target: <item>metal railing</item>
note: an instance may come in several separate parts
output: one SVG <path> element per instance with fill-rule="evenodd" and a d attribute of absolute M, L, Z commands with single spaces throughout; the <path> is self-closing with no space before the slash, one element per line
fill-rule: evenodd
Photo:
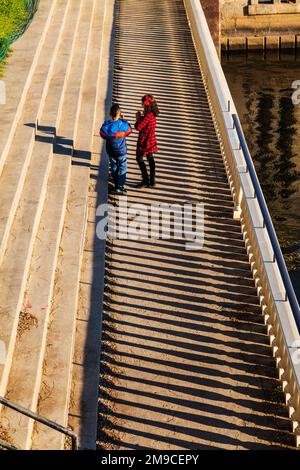
<path fill-rule="evenodd" d="M 0 404 L 1 404 L 20 413 L 25 416 L 34 420 L 67 436 L 71 438 L 72 442 L 72 450 L 78 450 L 78 438 L 77 434 L 72 431 L 73 430 L 67 428 L 37 414 L 21 406 L 14 403 L 7 399 L 0 397 Z M 0 439 L 0 447 L 6 448 L 10 450 L 20 450 L 15 447 L 11 444 Z"/>
<path fill-rule="evenodd" d="M 3 448 L 9 450 L 19 450 L 18 448 L 11 444 L 1 439 L 0 440 L 0 448 Z"/>
<path fill-rule="evenodd" d="M 235 207 L 234 217 L 240 220 L 242 232 L 258 295 L 272 350 L 276 363 L 297 444 L 300 447 L 300 317 L 299 306 L 286 266 L 271 218 L 258 180 L 250 153 L 248 149 L 232 96 L 214 45 L 200 1 L 196 0 L 183 0 L 189 22 L 210 107 L 221 147 L 225 167 Z"/>
<path fill-rule="evenodd" d="M 39 0 L 26 0 L 25 5 L 27 12 L 28 12 L 26 20 L 20 24 L 16 27 L 16 31 L 6 38 L 0 42 L 0 64 L 4 60 L 12 44 L 23 34 L 30 24 L 38 8 Z"/>
<path fill-rule="evenodd" d="M 259 205 L 263 216 L 263 220 L 268 232 L 274 252 L 275 257 L 279 268 L 286 291 L 286 296 L 290 303 L 292 310 L 299 331 L 300 333 L 300 310 L 298 300 L 295 293 L 287 268 L 271 217 L 257 176 L 254 164 L 249 151 L 241 125 L 239 118 L 237 114 L 232 114 L 233 122 L 236 129 L 247 166 Z"/>

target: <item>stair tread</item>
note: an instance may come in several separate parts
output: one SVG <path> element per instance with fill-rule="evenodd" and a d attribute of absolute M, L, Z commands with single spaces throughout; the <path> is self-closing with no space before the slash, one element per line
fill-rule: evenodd
<path fill-rule="evenodd" d="M 63 117 L 60 121 L 57 131 L 57 135 L 63 139 L 74 135 L 76 119 L 76 112 L 80 102 L 80 92 L 82 71 L 88 45 L 88 38 L 89 28 L 86 26 L 90 23 L 91 7 L 90 3 L 93 0 L 86 0 L 86 6 L 82 12 L 80 22 L 80 35 L 77 35 L 74 46 L 76 53 L 76 59 L 72 62 L 68 78 L 67 86 L 64 92 L 63 113 Z M 42 115 L 40 122 L 42 126 L 48 124 Z M 49 100 L 46 100 L 45 108 L 49 104 Z"/>
<path fill-rule="evenodd" d="M 19 315 L 22 307 L 23 297 L 35 233 L 34 227 L 39 216 L 36 209 L 42 193 L 46 190 L 43 187 L 46 182 L 42 177 L 46 174 L 45 169 L 48 165 L 48 156 L 49 150 L 44 142 L 36 142 L 33 160 L 37 165 L 33 173 L 30 169 L 25 182 L 26 204 L 21 205 L 18 211 L 12 226 L 6 253 L 0 271 L 0 281 L 1 285 L 0 298 L 0 306 L 5 309 L 6 314 L 5 319 L 2 315 L 0 320 L 1 330 L 1 338 L 5 343 L 10 359 L 11 349 L 13 347 Z M 0 387 L 2 396 L 5 391 L 8 370 L 11 362 L 7 359 L 5 366 L 0 366 Z M 42 176 L 40 180 L 36 177 L 39 171 Z M 18 231 L 20 226 L 22 227 L 22 232 Z M 36 180 L 36 184 L 32 183 Z"/>
<path fill-rule="evenodd" d="M 70 197 L 68 203 L 68 209 L 61 246 L 61 255 L 59 256 L 54 289 L 51 318 L 47 339 L 47 344 L 39 406 L 39 413 L 63 425 L 67 425 L 69 397 L 67 392 L 70 386 L 70 371 L 73 355 L 73 340 L 75 321 L 68 312 L 76 313 L 77 307 L 77 294 L 80 272 L 78 268 L 80 261 L 75 259 L 74 252 L 80 257 L 84 227 L 84 221 L 82 215 L 86 209 L 86 201 L 84 197 L 74 197 L 76 189 L 73 181 L 70 190 Z M 56 449 L 61 447 L 63 437 L 54 431 L 45 428 L 37 423 L 35 427 L 36 431 L 33 440 L 33 449 Z M 82 179 L 81 174 L 76 183 L 78 184 Z M 76 219 L 75 227 L 72 223 Z M 51 394 L 46 393 L 51 389 Z"/>
<path fill-rule="evenodd" d="M 57 0 L 45 39 L 45 45 L 49 43 L 51 30 L 52 40 L 64 43 L 64 48 L 57 49 L 53 43 L 38 61 L 0 179 L 0 198 L 3 194 L 4 209 L 0 218 L 0 246 L 2 239 L 3 259 L 0 268 L 0 281 L 4 288 L 0 291 L 0 328 L 5 320 L 1 334 L 8 346 L 8 354 L 5 367 L 0 366 L 0 391 L 10 399 L 64 425 L 68 423 L 78 293 L 87 213 L 88 189 L 95 115 L 99 83 L 99 67 L 101 59 L 103 26 L 107 1 L 83 0 L 84 6 L 80 20 L 80 32 L 72 43 L 75 25 L 70 24 L 73 14 L 79 7 L 79 0 Z M 64 436 L 4 407 L 1 412 L 1 421 L 8 429 L 11 438 L 20 448 L 55 449 L 64 447 Z M 35 122 L 35 114 L 41 110 L 36 142 L 33 127 L 23 125 Z M 68 67 L 71 43 L 76 53 Z M 57 143 L 53 149 L 53 127 L 57 132 Z M 73 141 L 77 151 L 71 163 Z M 55 376 L 52 390 L 48 388 Z M 63 94 L 63 102 L 58 97 Z M 55 50 L 55 63 L 52 57 Z M 48 88 L 45 94 L 45 81 Z M 66 23 L 62 17 L 64 11 Z M 33 440 L 31 435 L 34 426 Z M 57 34 L 53 34 L 55 26 Z"/>
<path fill-rule="evenodd" d="M 43 353 L 43 345 L 47 324 L 47 319 L 52 291 L 52 280 L 56 265 L 55 249 L 60 240 L 61 230 L 60 224 L 56 225 L 55 231 L 46 224 L 55 224 L 55 220 L 63 219 L 71 165 L 70 152 L 67 159 L 60 154 L 53 154 L 53 168 L 48 182 L 47 195 L 38 231 L 30 266 L 31 272 L 27 285 L 25 300 L 23 307 L 27 315 L 34 320 L 33 326 L 38 322 L 37 326 L 29 331 L 35 336 L 34 343 L 27 333 L 19 337 L 14 354 L 8 385 L 8 393 L 10 399 L 32 409 L 36 409 L 36 391 L 31 384 L 36 383 L 39 388 L 38 377 L 42 365 Z M 28 436 L 28 425 L 30 421 L 24 417 L 20 418 L 16 413 L 6 409 L 3 413 L 4 418 L 8 419 L 10 426 L 10 432 L 13 436 L 14 441 L 22 448 L 27 447 L 29 441 Z M 85 14 L 81 15 L 80 3 L 74 2 L 72 11 L 65 29 L 68 35 L 70 27 L 75 35 L 74 21 L 77 17 L 81 41 L 85 29 L 90 30 L 89 8 L 86 4 Z M 56 104 L 56 111 L 59 107 L 60 95 L 63 90 L 64 77 L 58 77 L 54 75 L 50 83 L 49 93 Z M 53 107 L 46 104 L 42 116 L 44 121 L 56 126 L 56 122 L 51 122 L 49 115 L 53 111 Z M 35 148 L 27 177 L 32 181 L 39 155 L 34 156 Z M 30 373 L 29 387 L 14 387 L 14 383 L 24 383 L 24 374 L 30 368 Z M 77 58 L 71 61 L 76 64 L 78 83 L 77 89 L 73 88 L 73 102 L 76 102 L 74 93 L 80 94 L 80 76 L 77 67 Z M 62 107 L 63 113 L 62 118 L 69 113 L 68 106 L 63 98 L 64 105 Z M 23 228 L 21 224 L 15 229 L 21 239 L 23 235 Z M 64 53 L 68 50 L 65 35 L 63 33 L 62 40 L 65 46 Z M 48 161 L 52 152 L 52 145 L 50 141 L 47 158 Z M 73 140 L 74 122 L 69 130 L 71 139 Z M 71 37 L 69 37 L 69 59 L 73 57 L 71 53 Z M 29 352 L 32 346 L 31 362 L 27 364 Z M 29 201 L 36 207 L 39 201 Z M 17 328 L 22 329 L 22 317 Z M 64 58 L 57 55 L 58 62 Z M 26 213 L 26 204 L 21 210 Z M 81 0 L 87 4 L 92 0 Z M 42 181 L 42 171 L 38 178 Z M 33 225 L 30 229 L 26 228 L 28 232 L 33 229 Z M 35 145 L 40 146 L 39 140 Z M 42 266 L 39 259 L 43 259 Z M 67 63 L 64 70 L 66 74 Z M 50 248 L 52 248 L 52 253 L 50 256 Z M 29 302 L 32 307 L 28 308 Z M 44 142 L 44 147 L 48 144 Z"/>
<path fill-rule="evenodd" d="M 102 140 L 98 137 L 100 123 L 107 117 L 112 96 L 113 60 L 109 42 L 104 40 L 102 44 L 100 79 L 101 86 L 98 91 L 94 135 L 92 151 L 92 164 L 89 185 L 88 217 L 80 281 L 80 286 L 76 322 L 76 331 L 72 373 L 71 396 L 69 411 L 69 425 L 77 434 L 79 438 L 79 445 L 81 449 L 96 449 L 98 399 L 101 316 L 102 295 L 104 278 L 100 274 L 95 280 L 95 273 L 104 273 L 105 241 L 95 239 L 95 231 L 96 211 L 99 204 L 107 202 L 107 184 L 108 172 L 107 158 Z M 103 38 L 112 37 L 114 24 L 114 0 L 107 0 L 105 20 L 103 34 Z M 100 192 L 96 190 L 98 186 L 102 188 Z"/>
<path fill-rule="evenodd" d="M 67 6 L 65 2 L 58 0 L 57 9 L 54 11 L 52 23 L 46 37 L 48 39 L 44 49 L 45 53 L 41 59 L 33 76 L 31 85 L 29 89 L 24 107 L 22 116 L 17 126 L 13 141 L 9 150 L 5 164 L 0 179 L 0 196 L 1 200 L 6 201 L 1 209 L 0 230 L 0 263 L 2 260 L 6 247 L 7 239 L 7 235 L 10 229 L 10 225 L 14 217 L 18 202 L 18 198 L 22 190 L 27 167 L 30 161 L 33 129 L 25 124 L 35 123 L 45 84 L 49 71 L 51 60 L 51 55 L 54 51 L 56 43 L 53 39 L 53 35 L 57 36 L 60 31 L 63 24 L 63 13 L 67 11 Z"/>
<path fill-rule="evenodd" d="M 39 124 L 44 123 L 48 126 L 58 127 L 60 122 L 60 115 L 59 111 L 61 106 L 62 101 L 58 98 L 63 90 L 65 95 L 65 89 L 63 89 L 67 82 L 69 67 L 75 42 L 77 37 L 76 26 L 79 20 L 82 28 L 84 28 L 84 22 L 80 20 L 83 14 L 81 7 L 82 3 L 82 0 L 70 3 L 67 19 L 61 41 L 62 47 L 60 47 L 57 54 L 55 63 L 53 68 L 49 90 L 46 97 L 43 109 L 43 113 L 39 121 Z M 81 29 L 80 34 L 84 34 L 84 29 Z"/>
<path fill-rule="evenodd" d="M 7 358 L 5 365 L 0 365 L 0 391 L 3 396 L 5 392 L 16 336 L 19 314 L 22 307 L 23 296 L 30 263 L 34 239 L 42 208 L 42 201 L 45 194 L 50 165 L 50 158 L 51 150 L 46 142 L 33 142 L 33 129 L 23 125 L 24 121 L 21 120 L 18 126 L 20 130 L 19 134 L 16 134 L 9 153 L 9 157 L 0 179 L 0 196 L 4 196 L 5 203 L 3 206 L 1 223 L 5 228 L 0 231 L 3 236 L 1 241 L 2 255 L 3 260 L 0 271 L 1 286 L 0 299 L 1 304 L 6 310 L 6 321 L 2 316 L 0 320 L 1 330 L 1 339 L 6 346 Z M 58 0 L 57 7 L 53 14 L 54 31 L 61 31 L 64 22 L 59 18 L 64 11 L 66 15 L 68 3 Z M 38 96 L 33 88 L 38 78 L 34 76 L 32 84 L 28 93 L 29 98 L 33 98 L 32 107 L 38 107 Z M 30 104 L 26 103 L 23 117 L 25 121 L 30 111 Z M 42 67 L 44 78 L 49 75 L 45 62 Z M 17 139 L 17 135 L 23 137 L 20 143 Z M 25 137 L 30 137 L 31 141 L 26 141 Z M 48 69 L 51 61 L 47 61 Z M 33 145 L 32 156 L 30 150 Z M 21 196 L 21 205 L 18 204 Z M 41 87 L 38 92 L 43 92 Z"/>
<path fill-rule="evenodd" d="M 76 165 L 77 158 L 75 156 L 71 176 L 71 183 L 68 201 L 64 230 L 60 247 L 61 251 L 58 261 L 51 316 L 52 320 L 48 331 L 45 361 L 39 405 L 39 413 L 62 424 L 67 426 L 70 394 L 73 353 L 79 283 L 86 221 L 89 175 L 89 166 Z M 79 125 L 75 144 L 77 149 L 81 149 L 90 155 L 94 129 L 94 119 L 97 89 L 97 79 L 99 71 L 102 34 L 105 4 L 96 4 L 95 22 L 93 28 L 87 68 L 82 92 L 85 98 L 79 116 Z M 55 449 L 63 447 L 63 436 L 36 423 L 32 449 Z M 51 394 L 46 392 L 51 389 Z"/>
<path fill-rule="evenodd" d="M 8 398 L 35 411 L 40 382 L 49 314 L 50 309 L 57 254 L 65 212 L 65 205 L 71 167 L 71 150 L 64 156 L 60 153 L 53 153 L 53 166 L 49 180 L 46 198 L 30 266 L 30 275 L 27 283 L 23 309 L 29 317 L 33 319 L 30 330 L 26 330 L 24 334 L 18 338 L 13 358 L 8 385 Z M 58 55 L 41 119 L 41 123 L 47 122 L 47 125 L 56 127 L 55 119 L 58 119 L 59 101 L 58 97 L 62 90 L 64 79 L 58 72 L 66 74 L 67 70 L 67 63 L 63 69 L 60 60 L 68 61 L 64 57 L 68 50 L 64 33 L 62 39 L 64 46 L 64 53 Z M 71 62 L 70 75 L 71 81 L 67 80 L 64 90 L 62 112 L 62 121 L 70 143 L 74 138 L 74 134 L 76 115 L 69 122 L 70 126 L 67 130 L 64 122 L 65 116 L 69 116 L 70 110 L 79 99 L 81 78 L 83 71 L 82 62 L 78 68 L 78 53 Z M 21 448 L 29 448 L 31 441 L 32 421 L 25 417 L 20 417 L 14 412 L 8 409 L 3 412 L 3 416 L 9 423 L 9 431 L 15 443 Z M 78 2 L 73 4 L 73 15 L 70 15 L 69 22 L 65 29 L 68 35 L 71 26 L 74 35 L 74 17 L 77 10 L 79 32 L 73 45 L 80 41 L 84 59 L 84 39 L 87 43 L 93 9 L 93 0 L 81 0 L 84 6 L 83 15 Z M 65 93 L 72 84 L 72 101 L 65 100 Z M 14 387 L 18 383 L 22 383 L 22 387 Z M 22 227 L 19 227 L 19 233 L 22 234 Z M 69 46 L 72 38 L 68 36 Z M 76 73 L 76 82 L 73 77 Z M 60 135 L 60 126 L 58 131 Z"/>
<path fill-rule="evenodd" d="M 30 26 L 20 39 L 13 44 L 14 52 L 12 56 L 7 58 L 7 64 L 4 69 L 3 78 L 6 84 L 6 102 L 0 106 L 1 133 L 0 138 L 0 154 L 1 156 L 10 134 L 12 132 L 13 124 L 18 114 L 18 110 L 21 105 L 22 97 L 25 93 L 35 64 L 41 49 L 40 48 L 47 32 L 47 28 L 51 22 L 53 12 L 55 5 L 55 1 L 51 0 L 41 0 L 37 11 Z M 18 80 L 14 79 L 18 76 Z"/>
<path fill-rule="evenodd" d="M 62 229 L 68 185 L 68 177 L 66 167 L 70 169 L 70 163 L 59 155 L 54 161 L 48 185 L 49 189 L 46 202 L 36 240 L 33 257 L 34 261 L 31 265 L 31 272 L 28 280 L 23 310 L 31 321 L 24 331 L 20 329 L 23 319 L 19 322 L 19 328 L 22 332 L 16 343 L 7 389 L 7 397 L 27 408 L 35 410 L 36 406 L 38 388 L 33 385 L 37 382 L 39 384 L 48 319 L 48 314 L 51 304 L 51 299 L 58 248 Z M 5 409 L 2 416 L 9 421 L 9 433 L 18 447 L 27 449 L 30 444 L 30 419 L 17 414 L 11 410 Z"/>

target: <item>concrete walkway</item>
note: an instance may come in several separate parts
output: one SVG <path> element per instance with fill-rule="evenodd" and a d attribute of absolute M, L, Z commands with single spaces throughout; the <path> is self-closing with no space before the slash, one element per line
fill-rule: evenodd
<path fill-rule="evenodd" d="M 118 240 L 108 243 L 106 289 L 101 364 L 98 445 L 104 449 L 273 449 L 293 447 L 294 441 L 266 331 L 263 321 L 238 221 L 233 221 L 233 205 L 224 167 L 184 10 L 182 0 L 119 0 L 117 5 L 114 98 L 120 102 L 127 117 L 133 122 L 135 112 L 140 106 L 140 97 L 148 91 L 156 95 L 161 109 L 158 131 L 160 152 L 157 156 L 158 186 L 153 189 L 129 189 L 128 202 L 150 204 L 155 202 L 178 203 L 204 201 L 206 230 L 205 245 L 201 251 L 186 252 L 184 240 Z M 129 186 L 141 178 L 134 158 L 136 133 L 130 140 L 129 173 Z"/>

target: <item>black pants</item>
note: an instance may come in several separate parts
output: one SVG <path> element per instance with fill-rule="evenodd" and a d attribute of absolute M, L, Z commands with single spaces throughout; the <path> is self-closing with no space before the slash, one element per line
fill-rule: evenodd
<path fill-rule="evenodd" d="M 146 166 L 144 160 L 144 156 L 146 156 L 149 164 L 150 172 L 150 181 L 151 183 L 155 182 L 155 162 L 153 153 L 150 153 L 146 155 L 141 154 L 137 154 L 136 159 L 139 165 L 142 175 L 144 183 L 145 182 L 149 182 L 149 178 Z"/>

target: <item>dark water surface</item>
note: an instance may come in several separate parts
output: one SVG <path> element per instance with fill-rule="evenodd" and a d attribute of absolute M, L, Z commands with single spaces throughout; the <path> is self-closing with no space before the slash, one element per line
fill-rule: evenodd
<path fill-rule="evenodd" d="M 259 53 L 253 53 L 247 57 L 243 54 L 236 54 L 222 59 L 222 65 L 240 117 L 250 151 L 255 163 L 256 168 L 287 263 L 295 287 L 300 300 L 300 105 L 295 106 L 292 101 L 292 82 L 300 79 L 300 57 L 295 57 L 293 53 L 285 53 L 279 57 L 277 53 L 270 53 L 265 57 Z"/>

